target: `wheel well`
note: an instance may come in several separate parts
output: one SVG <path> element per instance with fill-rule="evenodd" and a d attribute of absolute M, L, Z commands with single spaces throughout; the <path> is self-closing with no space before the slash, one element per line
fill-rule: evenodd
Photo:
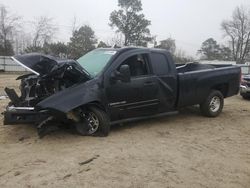
<path fill-rule="evenodd" d="M 220 91 L 223 95 L 225 97 L 227 97 L 228 91 L 228 84 L 220 84 L 218 85 L 217 85 L 211 88 L 212 90 L 216 90 Z"/>
<path fill-rule="evenodd" d="M 105 112 L 107 112 L 106 108 L 101 103 L 97 101 L 93 101 L 86 104 L 82 105 L 81 105 L 73 109 L 73 111 L 79 109 L 80 108 L 84 111 L 88 109 L 88 107 L 96 107 L 104 111 Z"/>
<path fill-rule="evenodd" d="M 106 112 L 106 108 L 98 101 L 95 101 L 91 102 L 87 104 L 83 105 L 86 106 L 93 106 L 97 107 Z"/>

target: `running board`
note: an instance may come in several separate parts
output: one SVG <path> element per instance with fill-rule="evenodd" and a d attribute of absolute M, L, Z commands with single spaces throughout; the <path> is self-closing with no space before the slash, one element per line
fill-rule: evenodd
<path fill-rule="evenodd" d="M 124 119 L 110 122 L 110 125 L 113 125 L 123 123 L 131 122 L 147 119 L 161 117 L 166 116 L 175 115 L 179 113 L 178 111 L 174 111 L 170 112 L 162 113 L 159 114 L 147 116 L 144 116 L 133 118 Z"/>

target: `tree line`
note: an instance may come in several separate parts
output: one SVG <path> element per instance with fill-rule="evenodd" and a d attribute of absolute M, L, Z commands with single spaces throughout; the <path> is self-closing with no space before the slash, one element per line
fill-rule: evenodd
<path fill-rule="evenodd" d="M 212 38 L 210 38 L 203 42 L 201 48 L 198 52 L 201 56 L 202 59 L 211 60 L 225 60 L 236 61 L 237 64 L 241 64 L 247 62 L 245 61 L 250 61 L 250 10 L 246 7 L 240 6 L 235 8 L 232 15 L 231 19 L 225 20 L 221 23 L 221 28 L 223 32 L 224 36 L 227 40 L 228 46 L 218 44 L 217 41 Z"/>
<path fill-rule="evenodd" d="M 161 48 L 166 49 L 173 54 L 176 61 L 180 63 L 193 60 L 193 58 L 187 55 L 183 50 L 176 47 L 175 40 L 170 37 L 157 43 L 157 37 L 151 34 L 149 28 L 151 21 L 146 18 L 143 12 L 141 0 L 118 0 L 118 9 L 111 12 L 108 25 L 115 31 L 116 35 L 108 41 L 98 41 L 94 31 L 90 26 L 86 25 L 77 26 L 75 18 L 72 27 L 72 34 L 67 43 L 55 40 L 58 32 L 59 28 L 54 22 L 53 18 L 43 16 L 28 22 L 29 28 L 30 33 L 26 33 L 23 26 L 26 22 L 19 16 L 12 14 L 4 5 L 0 5 L 0 55 L 11 55 L 19 53 L 38 52 L 61 57 L 76 59 L 83 55 L 89 51 L 98 47 L 110 47 L 114 45 L 121 46 L 142 46 L 147 47 L 150 42 L 156 48 Z M 239 63 L 243 63 L 250 57 L 250 13 L 247 8 L 241 7 L 237 7 L 234 11 L 231 19 L 223 21 L 221 25 L 222 30 L 228 42 L 228 45 L 220 45 L 212 37 L 202 43 L 201 48 L 198 52 L 201 56 L 201 59 L 214 60 L 233 60 Z"/>

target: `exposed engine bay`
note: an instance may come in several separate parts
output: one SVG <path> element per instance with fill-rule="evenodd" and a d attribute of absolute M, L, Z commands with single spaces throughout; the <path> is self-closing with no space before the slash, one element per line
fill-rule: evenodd
<path fill-rule="evenodd" d="M 10 99 L 13 106 L 20 107 L 33 107 L 41 101 L 50 96 L 66 88 L 68 88 L 78 83 L 87 81 L 89 78 L 89 76 L 77 62 L 73 60 L 56 60 L 51 57 L 38 54 L 27 54 L 24 62 L 23 59 L 25 58 L 18 58 L 18 56 L 14 57 L 13 60 L 26 67 L 32 70 L 33 73 L 24 75 L 18 77 L 17 80 L 20 80 L 20 98 L 13 89 L 6 88 L 5 90 Z M 29 59 L 32 59 L 32 63 L 33 67 L 30 67 L 31 65 L 27 63 Z M 36 63 L 33 61 L 36 60 Z"/>

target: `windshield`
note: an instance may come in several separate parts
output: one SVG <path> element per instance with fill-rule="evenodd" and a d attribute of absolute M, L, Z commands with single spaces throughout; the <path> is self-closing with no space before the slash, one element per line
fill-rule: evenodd
<path fill-rule="evenodd" d="M 111 58 L 116 52 L 115 50 L 101 49 L 96 49 L 86 54 L 78 59 L 77 62 L 92 76 L 90 77 L 94 77 L 99 73 L 100 73 Z"/>

